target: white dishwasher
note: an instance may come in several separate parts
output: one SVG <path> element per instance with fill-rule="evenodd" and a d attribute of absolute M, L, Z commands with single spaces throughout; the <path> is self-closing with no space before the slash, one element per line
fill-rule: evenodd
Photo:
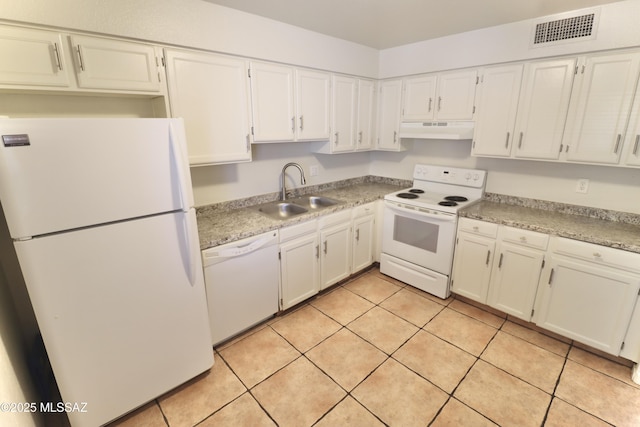
<path fill-rule="evenodd" d="M 278 313 L 279 283 L 280 279 L 278 251 L 278 230 L 270 232 L 202 251 L 209 319 L 213 346 Z"/>

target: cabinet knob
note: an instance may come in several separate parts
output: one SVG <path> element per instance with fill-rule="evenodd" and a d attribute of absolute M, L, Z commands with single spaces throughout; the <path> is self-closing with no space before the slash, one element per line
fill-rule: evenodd
<path fill-rule="evenodd" d="M 477 226 L 473 226 L 473 231 L 477 232 L 479 231 L 479 227 Z"/>
<path fill-rule="evenodd" d="M 593 255 L 595 258 L 600 258 L 603 256 L 600 253 L 596 252 L 594 252 Z"/>
<path fill-rule="evenodd" d="M 527 240 L 526 236 L 520 236 L 519 240 L 524 243 L 528 242 L 527 241 Z"/>

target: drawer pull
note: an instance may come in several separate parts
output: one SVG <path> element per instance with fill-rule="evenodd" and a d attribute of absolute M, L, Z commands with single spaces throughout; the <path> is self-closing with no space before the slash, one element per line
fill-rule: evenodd
<path fill-rule="evenodd" d="M 601 259 L 602 257 L 602 255 L 598 252 L 594 252 L 593 255 L 596 258 Z"/>

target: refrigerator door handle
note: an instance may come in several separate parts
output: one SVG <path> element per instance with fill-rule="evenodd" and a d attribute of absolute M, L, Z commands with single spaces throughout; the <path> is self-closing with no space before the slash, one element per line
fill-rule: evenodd
<path fill-rule="evenodd" d="M 176 173 L 177 173 L 178 177 L 177 181 L 179 194 L 181 204 L 181 208 L 185 213 L 190 209 L 191 205 L 189 202 L 188 196 L 190 189 L 186 187 L 191 184 L 187 179 L 189 171 L 185 169 L 185 160 L 179 147 L 174 128 L 172 123 L 169 123 L 169 139 L 171 147 L 172 157 Z"/>
<path fill-rule="evenodd" d="M 186 212 L 185 219 L 186 247 L 188 260 L 189 273 L 189 281 L 192 287 L 196 285 L 197 281 L 197 273 L 198 263 L 200 255 L 199 240 L 198 238 L 193 236 L 198 236 L 197 225 L 195 218 L 195 213 L 192 211 Z"/>

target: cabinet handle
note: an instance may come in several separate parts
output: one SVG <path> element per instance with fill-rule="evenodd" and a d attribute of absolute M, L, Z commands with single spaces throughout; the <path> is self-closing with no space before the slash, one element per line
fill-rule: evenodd
<path fill-rule="evenodd" d="M 442 110 L 441 109 L 441 103 L 442 99 L 439 95 L 438 100 L 438 111 Z"/>
<path fill-rule="evenodd" d="M 359 229 L 356 229 L 356 241 L 359 241 Z"/>
<path fill-rule="evenodd" d="M 507 132 L 507 134 L 505 144 L 505 148 L 508 148 L 509 145 L 510 133 L 511 132 Z"/>
<path fill-rule="evenodd" d="M 57 43 L 54 43 L 53 46 L 54 56 L 58 70 L 62 71 L 63 70 L 61 61 L 60 56 L 59 49 Z"/>
<path fill-rule="evenodd" d="M 315 250 L 316 248 L 316 258 L 319 258 L 319 245 L 316 245 Z"/>
<path fill-rule="evenodd" d="M 79 63 L 79 64 L 81 71 L 85 71 L 85 67 L 84 64 L 80 45 L 77 45 L 76 50 L 78 55 Z"/>
<path fill-rule="evenodd" d="M 250 136 L 248 133 L 246 136 L 247 152 L 251 151 L 250 150 Z"/>
<path fill-rule="evenodd" d="M 397 131 L 394 130 L 394 134 L 393 141 L 394 145 L 397 141 Z"/>
<path fill-rule="evenodd" d="M 593 255 L 594 257 L 599 259 L 603 257 L 602 256 L 600 253 L 596 252 L 594 252 Z"/>
<path fill-rule="evenodd" d="M 640 139 L 640 134 L 638 135 L 636 135 L 634 147 L 632 153 L 633 155 L 637 155 L 638 148 Z"/>
<path fill-rule="evenodd" d="M 479 231 L 479 227 L 477 226 L 473 226 L 473 231 L 477 232 Z"/>
<path fill-rule="evenodd" d="M 552 267 L 549 277 L 548 285 L 551 286 L 554 274 L 554 270 Z"/>
<path fill-rule="evenodd" d="M 500 254 L 500 255 L 498 268 L 500 269 L 502 265 L 503 259 L 503 253 Z"/>
<path fill-rule="evenodd" d="M 358 143 L 360 144 L 362 143 L 362 139 L 363 133 L 362 131 L 359 132 Z"/>
<path fill-rule="evenodd" d="M 292 125 L 291 126 L 292 132 L 295 132 L 295 117 L 296 116 L 292 117 L 291 121 Z"/>
<path fill-rule="evenodd" d="M 522 145 L 523 136 L 523 132 L 520 132 L 518 147 L 518 149 L 520 149 Z"/>
<path fill-rule="evenodd" d="M 328 245 L 326 239 L 323 243 L 323 251 L 326 256 L 327 253 L 327 249 Z"/>
<path fill-rule="evenodd" d="M 335 139 L 334 144 L 337 145 L 338 145 L 339 139 L 339 132 L 336 132 L 335 135 Z"/>
<path fill-rule="evenodd" d="M 522 242 L 525 243 L 527 242 L 527 240 L 526 236 L 522 236 L 518 239 Z"/>
<path fill-rule="evenodd" d="M 303 118 L 302 114 L 299 118 L 300 124 L 300 131 L 303 131 Z"/>
<path fill-rule="evenodd" d="M 614 154 L 617 154 L 618 152 L 619 147 L 622 135 L 620 134 L 617 135 L 616 144 L 614 150 Z"/>
<path fill-rule="evenodd" d="M 489 263 L 491 252 L 489 249 L 487 253 L 486 264 L 488 267 Z"/>
<path fill-rule="evenodd" d="M 430 96 L 429 101 L 428 108 L 428 112 L 431 112 L 432 108 L 432 102 L 433 100 Z"/>

